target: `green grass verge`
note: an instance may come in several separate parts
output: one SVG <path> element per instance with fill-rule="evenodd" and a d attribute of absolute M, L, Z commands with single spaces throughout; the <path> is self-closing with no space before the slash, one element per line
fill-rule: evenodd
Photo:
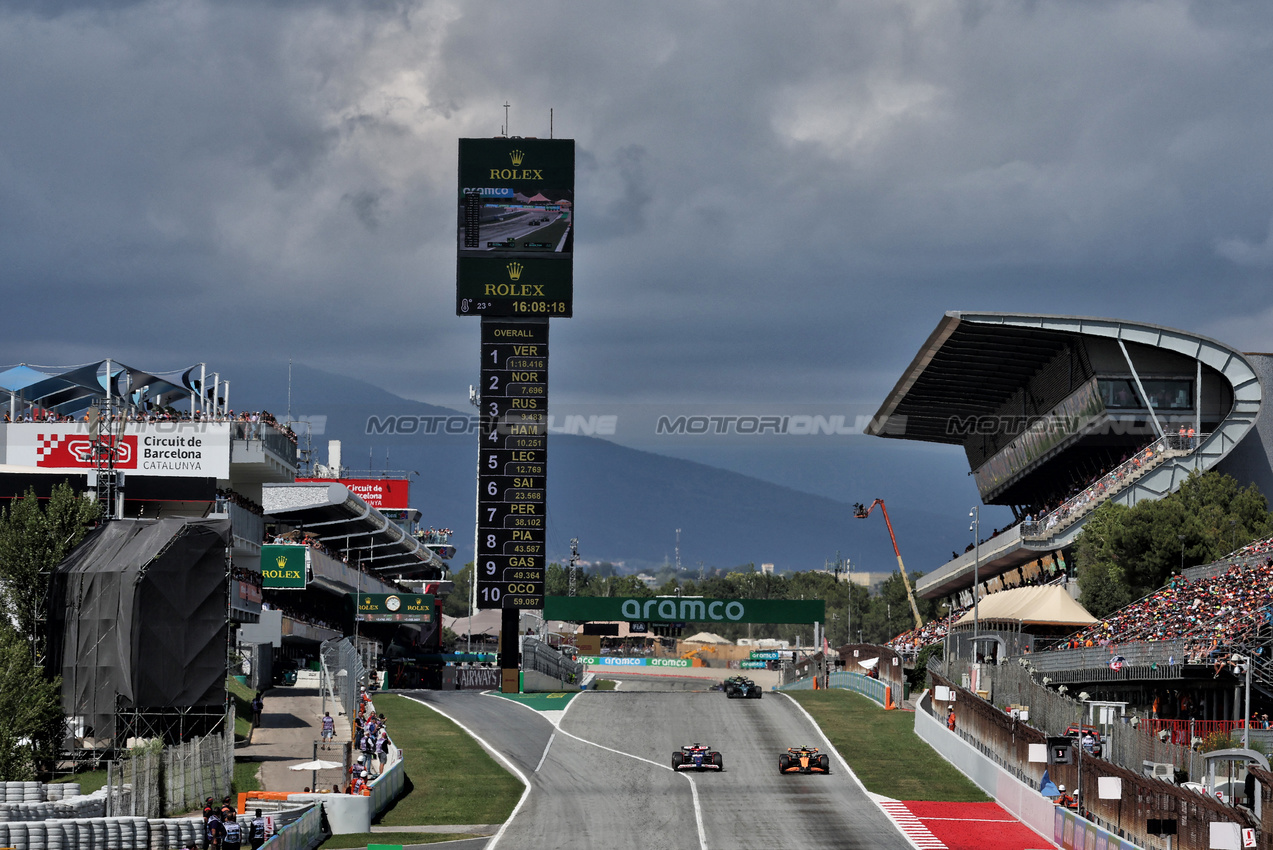
<path fill-rule="evenodd" d="M 105 787 L 107 779 L 107 773 L 106 769 L 85 771 L 72 775 L 60 777 L 50 780 L 52 783 L 77 782 L 81 784 L 81 793 L 87 795 Z"/>
<path fill-rule="evenodd" d="M 236 708 L 235 727 L 235 736 L 237 740 L 246 740 L 250 733 L 252 712 L 250 704 L 256 693 L 246 685 L 240 683 L 230 675 L 226 679 L 226 688 L 234 700 Z"/>
<path fill-rule="evenodd" d="M 864 696 L 842 689 L 787 692 L 812 715 L 828 738 L 869 791 L 899 800 L 966 802 L 984 802 L 990 799 L 973 783 L 914 734 L 914 714 L 901 711 L 886 711 Z"/>
<path fill-rule="evenodd" d="M 258 780 L 258 772 L 261 765 L 260 761 L 236 758 L 234 765 L 232 777 L 232 792 L 236 794 L 262 790 Z"/>
<path fill-rule="evenodd" d="M 613 680 L 601 679 L 596 679 L 594 686 L 594 690 L 603 691 L 615 690 L 617 683 Z"/>
<path fill-rule="evenodd" d="M 320 846 L 326 850 L 342 850 L 346 848 L 363 848 L 371 844 L 406 845 L 435 843 L 470 838 L 481 837 L 471 834 L 406 832 L 400 833 L 378 833 L 369 833 L 333 835 Z"/>
<path fill-rule="evenodd" d="M 386 713 L 394 743 L 405 751 L 406 793 L 380 818 L 379 823 L 388 826 L 502 823 L 510 814 L 523 792 L 522 784 L 495 761 L 462 729 L 427 707 L 398 695 L 381 694 L 376 697 L 376 709 Z M 376 841 L 375 843 L 401 843 L 396 841 Z"/>

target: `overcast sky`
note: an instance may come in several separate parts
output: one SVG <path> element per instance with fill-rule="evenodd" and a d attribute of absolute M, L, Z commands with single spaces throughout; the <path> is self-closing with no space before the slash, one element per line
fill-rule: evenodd
<path fill-rule="evenodd" d="M 478 319 L 454 316 L 456 139 L 500 134 L 508 101 L 512 134 L 548 136 L 551 107 L 557 136 L 577 139 L 575 318 L 553 321 L 552 398 L 563 403 L 879 404 L 945 310 L 1017 310 L 1130 318 L 1203 332 L 1248 350 L 1266 350 L 1273 311 L 1273 4 L 1244 2 L 944 2 L 540 2 L 44 2 L 9 0 L 0 7 L 0 281 L 7 303 L 0 363 L 72 364 L 110 356 L 156 371 L 205 360 L 250 383 L 250 363 L 296 361 L 369 379 L 404 396 L 462 408 L 476 374 Z"/>

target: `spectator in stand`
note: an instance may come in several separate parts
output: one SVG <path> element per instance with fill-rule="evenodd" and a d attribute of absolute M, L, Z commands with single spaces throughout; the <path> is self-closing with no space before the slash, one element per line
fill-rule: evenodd
<path fill-rule="evenodd" d="M 1072 636 L 1061 648 L 1098 643 L 1109 647 L 1124 643 L 1181 640 L 1188 641 L 1187 661 L 1198 664 L 1206 657 L 1217 664 L 1217 677 L 1225 662 L 1223 648 L 1252 637 L 1273 618 L 1273 597 L 1268 589 L 1273 586 L 1273 557 L 1253 564 L 1242 559 L 1267 552 L 1273 543 L 1272 539 L 1253 542 L 1224 559 L 1235 565 L 1218 575 L 1189 582 L 1182 576 L 1173 577 L 1166 587 L 1116 612 L 1105 619 Z"/>

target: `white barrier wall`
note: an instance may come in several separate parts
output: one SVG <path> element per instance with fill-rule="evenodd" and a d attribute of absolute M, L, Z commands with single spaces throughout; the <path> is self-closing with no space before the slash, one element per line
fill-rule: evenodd
<path fill-rule="evenodd" d="M 924 707 L 931 704 L 927 692 L 919 701 L 915 716 L 915 733 L 1007 810 L 1042 836 L 1051 840 L 1053 835 L 1056 805 L 1036 789 L 1020 781 L 959 737 L 950 733 L 942 722 L 929 714 Z"/>

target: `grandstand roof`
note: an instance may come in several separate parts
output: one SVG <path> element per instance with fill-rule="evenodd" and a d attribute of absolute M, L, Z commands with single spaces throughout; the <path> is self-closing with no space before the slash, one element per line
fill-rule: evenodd
<path fill-rule="evenodd" d="M 973 414 L 993 415 L 1028 379 L 1063 350 L 1069 335 L 1036 327 L 1016 327 L 1000 324 L 982 324 L 982 316 L 965 318 L 960 312 L 948 312 L 921 348 L 867 428 L 867 434 L 955 444 L 961 444 L 966 438 L 948 428 L 952 417 Z"/>
<path fill-rule="evenodd" d="M 1015 588 L 998 592 L 982 598 L 979 602 L 978 619 L 983 622 L 994 620 L 1018 622 L 1024 625 L 1047 625 L 1080 627 L 1097 622 L 1096 618 L 1089 613 L 1062 588 L 1054 585 Z M 956 622 L 953 626 L 971 625 L 975 618 L 971 610 Z"/>
<path fill-rule="evenodd" d="M 1254 375 L 1237 351 L 1207 337 L 1157 325 L 1103 318 L 1011 313 L 970 313 L 947 311 L 883 403 L 865 432 L 871 435 L 957 444 L 964 442 L 965 435 L 950 432 L 948 425 L 952 416 L 991 415 L 1036 372 L 1063 350 L 1069 341 L 1084 336 L 1112 338 L 1172 351 L 1198 360 L 1224 374 L 1236 388 L 1254 382 Z M 1258 386 L 1253 397 L 1258 402 Z"/>
<path fill-rule="evenodd" d="M 1255 429 L 1263 395 L 1261 380 L 1268 380 L 1273 368 L 1262 356 L 1246 354 L 1202 335 L 1146 323 L 1102 318 L 1013 313 L 967 313 L 954 311 L 944 314 L 865 429 L 869 435 L 962 445 L 983 503 L 1010 505 L 1035 517 L 1029 535 L 1003 535 L 986 547 L 926 571 L 916 588 L 921 597 L 934 598 L 971 588 L 977 569 L 982 582 L 1072 544 L 1096 504 L 1106 499 L 1129 505 L 1172 493 L 1190 472 L 1218 467 L 1244 481 L 1273 485 L 1269 459 L 1273 454 L 1273 434 L 1244 439 Z M 1196 444 L 1176 446 L 1145 472 L 1117 478 L 1115 489 L 1100 476 L 1155 440 L 1186 426 L 1201 436 Z M 1191 396 L 1187 404 L 1166 404 L 1142 385 L 1141 372 L 1149 381 L 1180 382 Z M 1134 404 L 1107 402 L 1103 392 L 1113 392 L 1118 380 L 1135 385 Z M 1085 496 L 1072 488 L 1081 480 L 1102 488 L 1076 510 L 1064 501 Z M 1239 447 L 1243 456 L 1221 465 Z"/>
<path fill-rule="evenodd" d="M 316 535 L 332 549 L 348 551 L 351 565 L 356 557 L 371 571 L 408 577 L 439 577 L 445 569 L 444 563 L 435 553 L 352 492 L 344 484 L 334 481 L 263 484 L 262 503 L 267 517 Z"/>

